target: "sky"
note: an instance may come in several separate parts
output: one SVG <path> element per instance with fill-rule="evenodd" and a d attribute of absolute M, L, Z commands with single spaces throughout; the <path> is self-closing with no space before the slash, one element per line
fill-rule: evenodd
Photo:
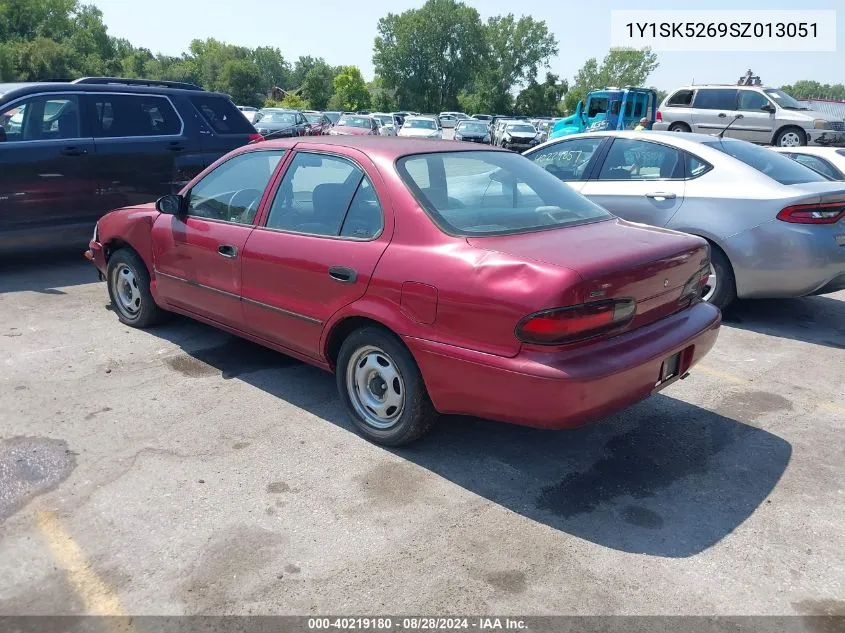
<path fill-rule="evenodd" d="M 277 46 L 288 61 L 305 54 L 325 58 L 330 65 L 358 65 L 367 81 L 373 77 L 372 49 L 379 17 L 422 6 L 425 0 L 392 0 L 386 3 L 349 0 L 318 0 L 313 3 L 300 0 L 260 0 L 256 2 L 222 0 L 82 0 L 101 9 L 110 34 L 127 39 L 156 53 L 178 55 L 187 49 L 191 39 L 212 37 L 233 44 L 251 47 Z M 510 13 L 544 20 L 559 42 L 559 54 L 549 62 L 551 71 L 570 81 L 588 57 L 604 58 L 610 48 L 610 10 L 618 9 L 840 9 L 837 13 L 837 52 L 812 53 L 658 52 L 659 65 L 647 83 L 665 91 L 689 83 L 734 83 L 749 67 L 768 85 L 778 86 L 809 78 L 824 83 L 845 83 L 845 4 L 840 0 L 825 0 L 802 2 L 775 0 L 748 0 L 738 3 L 724 0 L 624 3 L 617 0 L 601 3 L 579 0 L 463 0 L 478 10 L 482 18 Z"/>

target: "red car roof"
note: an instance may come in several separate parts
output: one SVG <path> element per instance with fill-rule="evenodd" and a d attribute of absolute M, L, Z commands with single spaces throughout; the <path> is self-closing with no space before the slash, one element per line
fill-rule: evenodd
<path fill-rule="evenodd" d="M 373 157 L 377 156 L 391 161 L 397 158 L 411 154 L 442 152 L 469 151 L 509 151 L 487 145 L 480 147 L 476 144 L 456 142 L 449 140 L 436 140 L 399 137 L 338 135 L 340 136 L 296 137 L 271 140 L 246 146 L 247 148 L 264 147 L 271 147 L 283 149 L 290 149 L 298 145 L 330 145 L 357 149 L 364 152 Z"/>

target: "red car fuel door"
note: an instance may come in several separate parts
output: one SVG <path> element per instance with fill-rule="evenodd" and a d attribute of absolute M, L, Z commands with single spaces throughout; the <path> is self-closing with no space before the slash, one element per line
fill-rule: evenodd
<path fill-rule="evenodd" d="M 366 157 L 360 160 L 310 151 L 297 151 L 281 179 L 263 226 L 258 226 L 249 237 L 243 255 L 243 305 L 247 326 L 252 333 L 277 344 L 314 357 L 320 357 L 319 343 L 323 327 L 333 314 L 363 295 L 392 234 L 392 215 L 385 212 L 389 201 L 383 184 L 375 169 L 365 171 Z"/>
<path fill-rule="evenodd" d="M 247 239 L 253 230 L 258 209 L 268 184 L 283 154 L 283 150 L 261 150 L 237 154 L 210 171 L 185 194 L 185 213 L 178 215 L 161 214 L 153 224 L 152 237 L 157 299 L 179 308 L 232 327 L 243 329 L 243 311 L 241 305 L 241 280 L 242 256 Z"/>

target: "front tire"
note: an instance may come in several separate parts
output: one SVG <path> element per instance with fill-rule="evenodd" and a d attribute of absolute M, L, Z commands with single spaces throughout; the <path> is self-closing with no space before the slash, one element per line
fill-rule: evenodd
<path fill-rule="evenodd" d="M 114 252 L 109 259 L 107 270 L 107 285 L 112 305 L 120 321 L 125 324 L 137 328 L 145 328 L 160 320 L 164 313 L 156 304 L 150 292 L 150 276 L 145 264 L 135 252 L 128 249 L 122 248 Z"/>
<path fill-rule="evenodd" d="M 422 437 L 430 431 L 437 419 L 437 413 L 428 395 L 419 368 L 408 350 L 395 336 L 379 327 L 366 327 L 355 331 L 344 340 L 339 353 L 336 370 L 336 380 L 340 397 L 357 430 L 366 438 L 378 444 L 389 446 L 405 445 Z"/>
<path fill-rule="evenodd" d="M 721 250 L 711 244 L 711 268 L 710 275 L 704 289 L 703 296 L 704 301 L 711 303 L 721 310 L 725 310 L 733 301 L 736 297 L 736 288 L 734 275 L 730 262 Z"/>
<path fill-rule="evenodd" d="M 774 143 L 776 146 L 783 147 L 788 147 L 807 146 L 807 137 L 805 131 L 797 127 L 788 127 L 778 132 L 776 136 Z"/>

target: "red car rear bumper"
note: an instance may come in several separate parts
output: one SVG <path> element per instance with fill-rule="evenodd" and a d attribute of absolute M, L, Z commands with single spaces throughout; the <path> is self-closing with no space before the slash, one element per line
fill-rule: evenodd
<path fill-rule="evenodd" d="M 631 405 L 680 378 L 714 346 L 721 322 L 721 313 L 710 304 L 701 303 L 649 325 L 604 341 L 567 351 L 524 351 L 512 358 L 501 357 L 416 338 L 404 339 L 418 362 L 433 404 L 441 413 L 464 414 L 542 428 L 558 429 L 579 427 Z M 676 377 L 657 386 L 664 360 L 680 352 L 680 366 Z"/>

